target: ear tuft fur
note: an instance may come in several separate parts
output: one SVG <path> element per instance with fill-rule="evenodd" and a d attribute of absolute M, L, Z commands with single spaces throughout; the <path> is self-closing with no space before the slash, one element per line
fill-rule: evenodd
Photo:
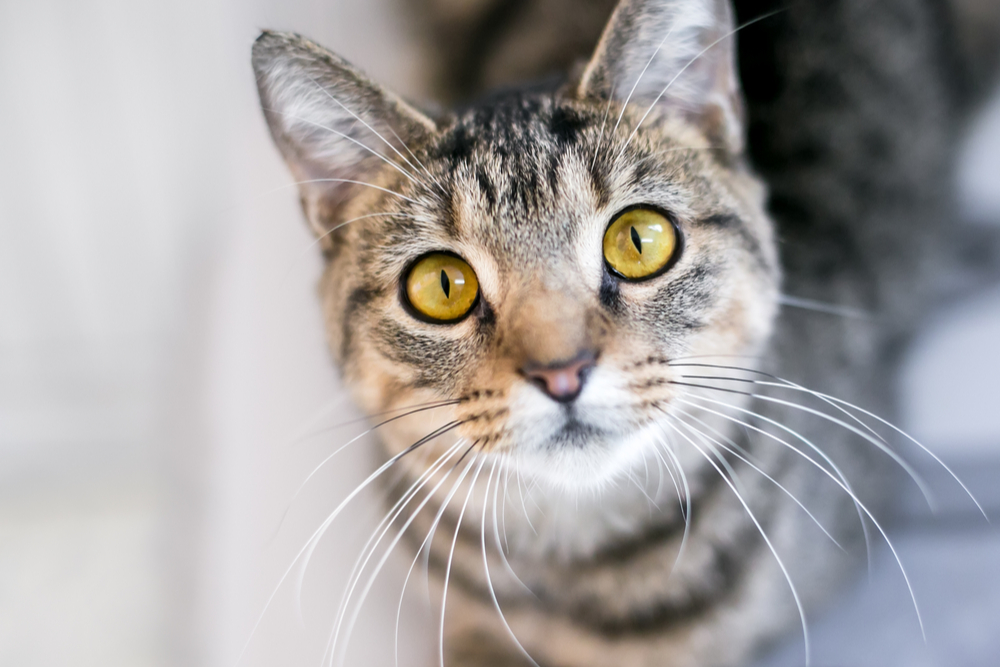
<path fill-rule="evenodd" d="M 372 173 L 388 163 L 403 171 L 405 145 L 419 143 L 435 129 L 434 122 L 372 81 L 340 57 L 296 34 L 264 31 L 255 42 L 252 51 L 252 61 L 264 114 L 274 140 L 297 180 L 310 224 L 318 235 L 323 235 L 337 222 L 340 210 Z"/>

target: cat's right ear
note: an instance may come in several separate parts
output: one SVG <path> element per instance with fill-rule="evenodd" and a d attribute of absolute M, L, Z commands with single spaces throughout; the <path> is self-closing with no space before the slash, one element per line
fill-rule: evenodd
<path fill-rule="evenodd" d="M 359 192 L 371 175 L 387 163 L 405 163 L 407 146 L 419 143 L 436 129 L 434 122 L 368 78 L 340 57 L 296 34 L 264 31 L 255 42 L 251 55 L 262 107 L 273 138 L 298 183 L 307 219 L 314 232 L 323 239 L 341 219 L 343 205 Z"/>

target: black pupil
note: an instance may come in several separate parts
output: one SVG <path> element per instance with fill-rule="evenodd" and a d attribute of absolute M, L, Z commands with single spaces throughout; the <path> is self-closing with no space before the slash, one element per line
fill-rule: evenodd
<path fill-rule="evenodd" d="M 634 226 L 630 228 L 630 233 L 631 239 L 635 247 L 640 254 L 642 253 L 641 240 L 639 235 Z"/>
<path fill-rule="evenodd" d="M 450 282 L 445 270 L 442 269 L 440 275 L 440 280 L 442 289 L 445 294 L 446 298 L 450 298 Z"/>

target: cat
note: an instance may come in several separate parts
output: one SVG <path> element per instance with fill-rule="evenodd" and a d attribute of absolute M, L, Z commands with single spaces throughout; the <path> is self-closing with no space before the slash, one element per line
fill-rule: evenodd
<path fill-rule="evenodd" d="M 406 483 L 389 487 L 394 504 L 361 559 L 335 626 L 333 656 L 346 642 L 359 596 L 384 562 L 370 560 L 380 542 L 405 544 L 426 561 L 440 601 L 440 665 L 738 666 L 797 624 L 808 645 L 807 616 L 864 560 L 867 543 L 884 536 L 884 512 L 908 463 L 891 444 L 894 371 L 906 342 L 934 302 L 969 286 L 993 259 L 997 244 L 950 221 L 950 162 L 975 73 L 940 37 L 940 5 L 920 1 L 797 3 L 771 14 L 772 3 L 717 0 L 626 0 L 583 3 L 608 19 L 591 57 L 561 79 L 501 88 L 450 113 L 428 114 L 378 85 L 340 57 L 298 35 L 266 31 L 253 44 L 253 61 L 262 105 L 273 139 L 298 183 L 305 216 L 326 259 L 319 290 L 332 356 L 355 400 L 373 418 L 386 459 L 359 490 L 395 471 Z M 488 38 L 468 39 L 468 59 L 455 59 L 453 98 L 493 82 L 490 50 L 534 57 L 519 74 L 544 75 L 553 58 L 505 45 L 501 23 Z M 560 65 L 583 37 L 554 38 Z M 491 3 L 493 21 L 501 9 L 568 5 L 552 3 Z M 742 33 L 737 70 L 736 17 L 756 24 Z M 831 304 L 824 313 L 781 304 Z"/>

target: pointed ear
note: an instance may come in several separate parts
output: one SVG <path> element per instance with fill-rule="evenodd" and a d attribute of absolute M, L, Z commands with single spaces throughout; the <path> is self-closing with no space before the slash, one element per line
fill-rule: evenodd
<path fill-rule="evenodd" d="M 593 57 L 584 72 L 578 90 L 579 97 L 633 103 L 651 109 L 679 113 L 696 123 L 714 140 L 722 142 L 734 156 L 742 151 L 742 105 L 735 62 L 735 40 L 730 0 L 622 0 L 607 25 Z"/>
<path fill-rule="evenodd" d="M 435 130 L 434 122 L 373 82 L 338 56 L 295 34 L 265 31 L 254 43 L 252 57 L 262 107 L 273 138 L 299 185 L 307 218 L 315 233 L 323 237 L 338 222 L 341 209 L 376 171 L 392 163 L 403 172 L 409 171 L 406 145 L 417 144 Z"/>

